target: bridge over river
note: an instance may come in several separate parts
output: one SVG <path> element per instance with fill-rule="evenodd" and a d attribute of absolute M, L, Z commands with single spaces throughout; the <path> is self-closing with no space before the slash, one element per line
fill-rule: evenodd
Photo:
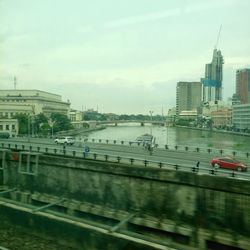
<path fill-rule="evenodd" d="M 115 125 L 127 123 L 138 123 L 142 125 L 140 126 L 144 126 L 146 124 L 159 125 L 163 126 L 166 125 L 166 121 L 162 121 L 146 120 L 107 120 L 105 121 L 96 121 L 96 124 L 113 124 Z"/>
<path fill-rule="evenodd" d="M 167 149 L 158 149 L 153 156 L 147 155 L 141 147 L 122 145 L 108 145 L 89 143 L 91 150 L 88 154 L 78 145 L 71 147 L 57 146 L 49 142 L 1 141 L 0 160 L 0 211 L 1 227 L 6 224 L 10 228 L 19 226 L 28 236 L 43 240 L 51 240 L 59 245 L 61 249 L 86 249 L 90 250 L 145 249 L 249 249 L 250 243 L 250 182 L 248 178 L 249 174 L 216 172 L 207 167 L 202 165 L 200 169 L 195 168 L 195 163 L 192 159 L 196 153 L 195 159 L 206 159 L 207 155 L 196 152 L 177 152 Z M 13 249 L 16 241 L 13 235 L 12 241 L 1 241 L 0 247 Z M 171 162 L 171 156 L 187 159 L 188 165 L 182 161 L 178 164 Z"/>

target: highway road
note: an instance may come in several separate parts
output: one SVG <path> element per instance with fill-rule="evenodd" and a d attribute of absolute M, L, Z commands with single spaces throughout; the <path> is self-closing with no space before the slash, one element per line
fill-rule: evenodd
<path fill-rule="evenodd" d="M 133 144 L 130 146 L 104 143 L 82 142 L 79 141 L 72 145 L 65 146 L 61 145 L 56 145 L 52 139 L 48 139 L 32 138 L 28 140 L 27 138 L 13 138 L 9 139 L 0 139 L 0 144 L 4 143 L 5 148 L 10 144 L 13 149 L 17 144 L 17 149 L 22 150 L 28 150 L 31 145 L 33 150 L 38 152 L 38 146 L 40 152 L 46 152 L 46 147 L 48 153 L 55 153 L 60 154 L 73 155 L 73 151 L 75 151 L 75 156 L 79 157 L 83 157 L 84 145 L 88 145 L 90 149 L 90 152 L 85 154 L 85 158 L 91 159 L 104 160 L 116 162 L 119 160 L 122 163 L 133 165 L 133 164 L 140 165 L 145 165 L 149 167 L 159 167 L 161 163 L 161 167 L 176 169 L 177 168 L 184 171 L 194 171 L 197 163 L 199 160 L 199 170 L 198 174 L 211 174 L 212 169 L 210 163 L 212 158 L 218 155 L 201 152 L 189 151 L 170 150 L 155 148 L 152 155 L 149 154 L 149 151 L 140 146 Z M 232 170 L 219 169 L 219 170 L 214 173 L 217 175 L 232 176 Z M 237 178 L 250 179 L 249 171 L 244 173 L 240 172 L 235 172 Z M 241 160 L 249 165 L 249 158 L 239 159 Z"/>

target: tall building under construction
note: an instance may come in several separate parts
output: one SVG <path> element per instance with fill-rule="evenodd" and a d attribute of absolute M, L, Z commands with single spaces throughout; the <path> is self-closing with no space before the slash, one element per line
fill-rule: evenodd
<path fill-rule="evenodd" d="M 202 78 L 201 80 L 203 87 L 203 102 L 207 102 L 214 101 L 222 100 L 222 86 L 223 72 L 223 68 L 224 60 L 220 50 L 214 49 L 213 54 L 212 62 L 208 64 L 206 64 L 205 71 L 205 78 Z"/>

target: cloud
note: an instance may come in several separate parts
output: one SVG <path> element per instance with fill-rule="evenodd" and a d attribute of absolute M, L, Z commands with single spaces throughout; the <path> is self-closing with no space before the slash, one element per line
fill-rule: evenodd
<path fill-rule="evenodd" d="M 98 105 L 100 112 L 111 112 L 119 114 L 136 114 L 140 113 L 147 114 L 149 110 L 153 110 L 155 114 L 161 114 L 162 107 L 164 106 L 164 109 L 172 107 L 172 103 L 175 102 L 175 95 L 172 94 L 175 89 L 175 84 L 173 80 L 172 88 L 167 82 L 163 82 L 149 85 L 147 86 L 138 84 L 130 85 L 124 84 L 121 79 L 117 79 L 117 82 L 108 82 L 100 84 L 89 82 L 84 82 L 80 83 L 74 82 L 70 85 L 58 84 L 54 84 L 52 93 L 57 93 L 63 96 L 63 100 L 69 99 L 71 103 L 71 107 L 80 110 L 84 107 L 96 109 Z M 157 87 L 161 86 L 161 88 Z"/>
<path fill-rule="evenodd" d="M 109 28 L 113 28 L 125 26 L 130 25 L 147 22 L 161 19 L 174 16 L 180 15 L 180 9 L 179 9 L 175 8 L 177 9 L 172 9 L 163 11 L 155 12 L 142 15 L 134 16 L 129 17 L 121 19 L 113 20 L 109 22 L 105 23 L 104 27 Z"/>
<path fill-rule="evenodd" d="M 32 64 L 30 63 L 23 63 L 18 65 L 20 66 L 18 67 L 25 68 L 31 68 L 32 66 Z"/>
<path fill-rule="evenodd" d="M 250 63 L 250 56 L 237 56 L 233 57 L 228 57 L 226 58 L 226 62 L 225 62 L 228 67 L 231 67 L 237 65 L 237 67 L 241 68 L 242 67 L 249 67 Z"/>
<path fill-rule="evenodd" d="M 208 10 L 220 8 L 228 6 L 237 1 L 235 0 L 221 0 L 219 1 L 215 0 L 211 0 L 209 1 L 201 1 L 197 2 L 194 4 L 185 4 L 187 5 L 183 8 L 183 12 L 186 13 L 190 13 L 206 11 Z"/>
<path fill-rule="evenodd" d="M 244 14 L 247 9 L 247 1 L 221 0 L 202 1 L 196 0 L 182 0 L 169 2 L 165 1 L 159 1 L 159 5 L 149 1 L 127 2 L 121 8 L 120 3 L 108 1 L 97 7 L 96 3 L 84 3 L 85 9 L 76 9 L 76 5 L 67 4 L 67 10 L 63 2 L 60 6 L 60 12 L 54 13 L 52 8 L 46 12 L 47 6 L 53 4 L 47 1 L 40 3 L 39 8 L 30 0 L 30 4 L 24 5 L 22 11 L 16 7 L 15 19 L 11 18 L 13 14 L 11 3 L 6 7 L 5 16 L 0 18 L 4 22 L 0 29 L 0 42 L 1 58 L 0 81 L 1 87 L 13 86 L 13 76 L 17 75 L 18 87 L 23 88 L 38 88 L 49 92 L 60 93 L 64 99 L 70 99 L 73 108 L 81 109 L 81 106 L 94 107 L 98 104 L 102 111 L 130 113 L 147 112 L 152 109 L 157 114 L 164 102 L 170 109 L 175 103 L 175 89 L 177 81 L 199 81 L 205 72 L 205 64 L 211 62 L 213 41 L 216 35 L 218 26 L 222 23 L 223 27 L 222 33 L 224 38 L 220 46 L 225 57 L 225 77 L 223 85 L 225 90 L 230 94 L 233 86 L 235 68 L 249 66 L 249 41 L 246 30 L 250 15 Z M 240 13 L 232 19 L 233 12 Z M 236 4 L 231 8 L 232 3 Z M 72 7 L 72 12 L 68 7 Z"/>
<path fill-rule="evenodd" d="M 132 16 L 115 20 L 110 21 L 105 23 L 104 26 L 106 28 L 115 28 L 137 24 L 155 21 L 172 17 L 176 17 L 187 14 L 191 14 L 195 12 L 200 12 L 212 9 L 224 7 L 232 3 L 232 1 L 225 0 L 217 1 L 218 0 L 211 1 L 207 2 L 199 2 L 194 4 L 188 3 L 182 5 L 181 4 L 179 8 L 175 8 L 158 11 L 139 15 L 135 16 Z"/>

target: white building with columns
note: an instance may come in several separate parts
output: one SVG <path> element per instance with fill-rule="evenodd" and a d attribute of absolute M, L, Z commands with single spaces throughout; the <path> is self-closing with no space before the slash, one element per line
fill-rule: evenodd
<path fill-rule="evenodd" d="M 9 137 L 16 137 L 18 133 L 19 128 L 18 125 L 18 120 L 16 119 L 0 119 L 0 134 L 3 133 L 7 133 L 11 136 Z"/>
<path fill-rule="evenodd" d="M 51 113 L 59 113 L 67 115 L 69 117 L 70 106 L 70 102 L 62 101 L 62 97 L 59 95 L 46 92 L 45 91 L 35 90 L 12 89 L 10 90 L 0 90 L 0 133 L 8 132 L 12 136 L 17 136 L 19 127 L 18 122 L 15 118 L 15 115 L 21 114 L 25 114 L 32 118 L 34 116 L 42 113 L 48 117 L 50 117 Z"/>
<path fill-rule="evenodd" d="M 30 115 L 36 115 L 42 113 L 49 117 L 51 113 L 59 113 L 67 115 L 69 117 L 70 105 L 69 101 L 66 102 L 62 101 L 62 97 L 60 95 L 49 93 L 44 91 L 36 90 L 31 90 L 13 89 L 11 90 L 0 90 L 0 118 L 11 118 L 20 113 Z"/>

